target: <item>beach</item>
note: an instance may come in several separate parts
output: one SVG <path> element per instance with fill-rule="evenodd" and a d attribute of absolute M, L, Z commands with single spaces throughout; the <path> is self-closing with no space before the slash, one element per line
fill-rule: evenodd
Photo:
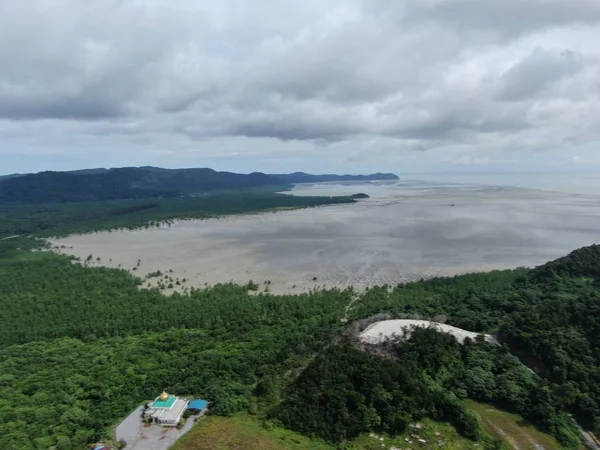
<path fill-rule="evenodd" d="M 157 228 L 91 233 L 50 240 L 55 250 L 84 260 L 93 255 L 89 264 L 123 268 L 141 277 L 159 271 L 180 282 L 171 291 L 230 282 L 246 284 L 250 280 L 259 285 L 259 292 L 298 293 L 314 289 L 354 286 L 359 289 L 382 284 L 395 284 L 436 276 L 450 276 L 462 273 L 535 266 L 564 255 L 577 248 L 600 241 L 600 197 L 595 195 L 495 185 L 418 181 L 399 182 L 297 185 L 289 195 L 341 195 L 365 192 L 371 197 L 356 203 L 202 220 L 181 220 Z M 159 277 L 146 280 L 145 286 L 157 285 Z"/>

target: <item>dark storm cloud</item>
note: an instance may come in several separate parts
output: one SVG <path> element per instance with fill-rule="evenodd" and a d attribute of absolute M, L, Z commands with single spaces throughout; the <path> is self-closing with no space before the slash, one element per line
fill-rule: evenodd
<path fill-rule="evenodd" d="M 86 89 L 77 88 L 69 92 L 48 92 L 38 95 L 34 93 L 22 94 L 8 90 L 0 91 L 0 118 L 6 118 L 16 120 L 31 120 L 48 118 L 61 119 L 90 120 L 120 117 L 127 114 L 126 105 L 122 103 L 122 97 L 111 95 L 106 90 L 99 94 L 94 88 Z"/>
<path fill-rule="evenodd" d="M 595 0 L 501 0 L 480 1 L 476 0 L 408 0 L 404 2 L 388 2 L 384 0 L 375 0 L 372 7 L 377 11 L 385 10 L 397 20 L 417 26 L 421 26 L 425 23 L 439 23 L 456 29 L 463 33 L 478 32 L 495 33 L 506 38 L 529 33 L 545 28 L 576 24 L 593 25 L 600 22 L 600 3 Z"/>
<path fill-rule="evenodd" d="M 0 21 L 2 36 L 0 43 L 0 118 L 29 119 L 88 119 L 124 116 L 130 107 L 143 102 L 148 86 L 152 84 L 162 69 L 168 47 L 159 39 L 169 28 L 168 21 L 161 22 L 146 14 L 144 10 L 126 6 L 114 0 L 103 2 L 91 2 L 87 6 L 73 0 L 52 2 L 6 2 Z M 155 24 L 156 30 L 150 29 Z"/>
<path fill-rule="evenodd" d="M 331 127 L 323 126 L 319 128 L 302 126 L 302 123 L 266 122 L 256 123 L 242 123 L 229 130 L 231 134 L 249 137 L 271 137 L 275 136 L 283 141 L 294 140 L 315 140 L 336 141 L 342 139 L 345 134 L 339 127 Z"/>
<path fill-rule="evenodd" d="M 522 100 L 536 96 L 564 78 L 574 75 L 583 68 L 583 62 L 581 56 L 570 50 L 559 52 L 547 51 L 537 48 L 530 55 L 513 66 L 501 77 L 500 89 L 498 97 L 503 100 Z"/>

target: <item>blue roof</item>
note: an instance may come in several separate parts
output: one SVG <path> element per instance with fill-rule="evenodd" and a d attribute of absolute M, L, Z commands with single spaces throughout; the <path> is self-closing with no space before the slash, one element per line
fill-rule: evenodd
<path fill-rule="evenodd" d="M 101 450 L 106 449 L 105 445 L 101 444 L 98 444 L 94 446 L 93 450 Z"/>
<path fill-rule="evenodd" d="M 199 399 L 195 399 L 191 401 L 190 401 L 187 408 L 190 409 L 195 409 L 202 410 L 206 408 L 208 403 L 206 400 Z"/>

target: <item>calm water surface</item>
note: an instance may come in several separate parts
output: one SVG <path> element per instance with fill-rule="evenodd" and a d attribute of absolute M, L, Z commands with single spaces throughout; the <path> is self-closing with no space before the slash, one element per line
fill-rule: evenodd
<path fill-rule="evenodd" d="M 168 269 L 198 285 L 230 281 L 240 282 L 272 280 L 271 291 L 276 292 L 296 292 L 320 285 L 333 286 L 391 284 L 425 277 L 537 265 L 564 255 L 577 248 L 600 242 L 600 197 L 596 194 L 600 185 L 598 177 L 532 176 L 509 177 L 484 175 L 468 176 L 415 175 L 397 182 L 298 185 L 289 193 L 293 195 L 342 195 L 364 192 L 372 197 L 358 203 L 201 221 L 182 221 L 168 228 L 67 237 L 58 244 L 67 246 L 69 252 L 84 258 L 88 255 L 100 256 L 104 264 L 133 268 L 139 258 L 144 261 L 136 274 Z"/>

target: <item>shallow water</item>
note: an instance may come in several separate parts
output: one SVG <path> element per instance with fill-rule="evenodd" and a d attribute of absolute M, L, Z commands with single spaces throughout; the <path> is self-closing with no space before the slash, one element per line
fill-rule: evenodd
<path fill-rule="evenodd" d="M 90 254 L 101 257 L 101 264 L 133 268 L 138 258 L 143 260 L 137 274 L 173 269 L 176 276 L 189 278 L 188 285 L 212 284 L 231 280 L 239 282 L 271 280 L 271 292 L 297 292 L 317 286 L 367 285 L 402 282 L 430 276 L 537 265 L 566 254 L 574 249 L 600 241 L 600 197 L 594 194 L 582 194 L 511 187 L 488 178 L 489 184 L 431 177 L 428 181 L 416 181 L 307 185 L 298 186 L 290 193 L 298 195 L 335 195 L 364 192 L 372 197 L 359 203 L 201 221 L 180 221 L 170 228 L 73 236 L 57 241 L 59 245 L 74 246 L 68 252 L 84 258 Z"/>

